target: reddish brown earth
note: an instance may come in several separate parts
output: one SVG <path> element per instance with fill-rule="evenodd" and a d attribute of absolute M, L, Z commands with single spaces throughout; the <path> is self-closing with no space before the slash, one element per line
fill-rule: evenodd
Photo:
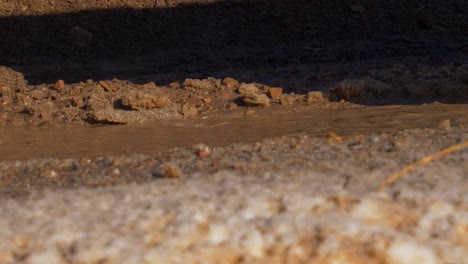
<path fill-rule="evenodd" d="M 466 1 L 304 1 L 151 1 L 42 1 L 5 0 L 0 3 L 0 263 L 438 263 L 461 263 L 468 258 L 468 153 L 466 148 L 417 168 L 380 192 L 376 191 L 377 184 L 409 164 L 441 150 L 468 141 L 468 9 Z"/>

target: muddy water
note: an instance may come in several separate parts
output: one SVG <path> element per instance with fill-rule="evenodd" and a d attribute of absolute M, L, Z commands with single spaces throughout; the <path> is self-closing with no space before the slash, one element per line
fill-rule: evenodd
<path fill-rule="evenodd" d="M 457 105 L 432 104 L 424 105 L 366 107 L 343 110 L 278 111 L 267 113 L 248 115 L 241 117 L 227 117 L 220 114 L 194 120 L 165 121 L 143 126 L 109 126 L 50 128 L 37 128 L 33 129 L 23 128 L 5 128 L 0 131 L 0 160 L 20 160 L 34 158 L 55 157 L 59 158 L 68 157 L 93 157 L 105 155 L 118 155 L 134 153 L 150 154 L 176 147 L 188 147 L 196 143 L 202 142 L 211 146 L 222 146 L 237 142 L 251 142 L 270 137 L 305 134 L 311 136 L 325 135 L 329 130 L 339 134 L 366 134 L 380 132 L 388 132 L 411 128 L 435 127 L 443 120 L 450 119 L 455 125 L 467 122 L 468 114 L 468 105 Z"/>

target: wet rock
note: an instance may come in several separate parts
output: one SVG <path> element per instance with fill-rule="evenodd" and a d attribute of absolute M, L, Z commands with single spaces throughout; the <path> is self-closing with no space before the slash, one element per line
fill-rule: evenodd
<path fill-rule="evenodd" d="M 254 84 L 251 84 L 241 83 L 238 89 L 239 94 L 248 95 L 252 95 L 260 93 L 260 91 L 258 87 Z"/>
<path fill-rule="evenodd" d="M 369 78 L 362 79 L 346 79 L 338 84 L 334 87 L 329 90 L 332 96 L 339 100 L 342 99 L 346 100 L 375 98 L 378 97 L 382 97 L 392 92 L 392 86 L 383 82 Z"/>
<path fill-rule="evenodd" d="M 270 100 L 267 95 L 263 94 L 248 94 L 243 97 L 243 101 L 246 105 L 251 106 L 257 106 L 266 107 L 270 106 Z"/>
<path fill-rule="evenodd" d="M 134 110 L 149 110 L 157 108 L 162 108 L 166 106 L 170 103 L 168 96 L 161 93 L 147 93 L 135 91 L 131 91 L 122 98 L 122 105 Z"/>
<path fill-rule="evenodd" d="M 64 89 L 65 85 L 64 80 L 57 80 L 55 84 L 51 87 L 53 90 L 60 91 Z"/>
<path fill-rule="evenodd" d="M 73 26 L 69 31 L 68 37 L 70 41 L 80 47 L 88 47 L 91 45 L 93 38 L 93 34 L 85 29 L 82 28 L 77 26 Z"/>
<path fill-rule="evenodd" d="M 239 83 L 238 81 L 230 77 L 227 77 L 223 79 L 222 84 L 231 89 L 234 89 L 238 87 Z"/>
<path fill-rule="evenodd" d="M 270 89 L 269 87 L 267 94 L 270 98 L 275 99 L 280 99 L 280 98 L 282 94 L 282 88 L 278 87 L 271 87 Z"/>

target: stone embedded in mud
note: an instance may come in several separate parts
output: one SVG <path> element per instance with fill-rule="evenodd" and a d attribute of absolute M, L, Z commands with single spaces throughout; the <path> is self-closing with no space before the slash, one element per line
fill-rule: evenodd
<path fill-rule="evenodd" d="M 236 80 L 230 77 L 227 77 L 223 79 L 222 84 L 231 89 L 236 89 L 239 84 L 240 83 Z"/>
<path fill-rule="evenodd" d="M 269 87 L 267 94 L 270 98 L 275 99 L 280 99 L 280 98 L 282 94 L 282 88 L 278 87 L 271 87 L 270 89 Z"/>
<path fill-rule="evenodd" d="M 55 84 L 51 87 L 53 90 L 60 91 L 64 89 L 65 85 L 64 80 L 60 80 L 62 79 L 58 80 L 57 80 Z"/>
<path fill-rule="evenodd" d="M 77 45 L 81 47 L 88 47 L 90 46 L 93 39 L 93 34 L 90 32 L 84 29 L 77 26 L 73 26 L 69 31 L 68 37 L 70 41 Z"/>
<path fill-rule="evenodd" d="M 267 95 L 263 94 L 248 94 L 243 97 L 243 101 L 246 105 L 251 106 L 257 106 L 266 107 L 270 106 L 270 100 Z"/>
<path fill-rule="evenodd" d="M 157 108 L 162 108 L 168 105 L 170 101 L 168 96 L 161 93 L 147 93 L 136 91 L 131 91 L 122 97 L 122 105 L 134 110 L 149 110 Z"/>
<path fill-rule="evenodd" d="M 341 99 L 348 100 L 356 99 L 359 100 L 371 98 L 375 98 L 382 97 L 392 92 L 392 86 L 383 82 L 368 77 L 363 79 L 346 79 L 341 82 L 334 87 L 329 90 L 332 96 L 339 100 Z"/>
<path fill-rule="evenodd" d="M 251 84 L 241 83 L 238 89 L 239 94 L 248 95 L 250 95 L 259 94 L 260 92 L 259 88 L 254 84 Z"/>

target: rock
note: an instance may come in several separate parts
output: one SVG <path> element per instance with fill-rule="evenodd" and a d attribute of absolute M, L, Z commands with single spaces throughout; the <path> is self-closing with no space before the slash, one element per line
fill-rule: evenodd
<path fill-rule="evenodd" d="M 225 105 L 225 108 L 232 110 L 236 109 L 238 107 L 236 103 L 233 102 L 229 102 L 229 103 Z M 467 118 L 468 120 L 468 115 Z"/>
<path fill-rule="evenodd" d="M 192 148 L 196 155 L 201 158 L 205 158 L 209 156 L 211 154 L 211 150 L 209 146 L 205 144 L 201 143 L 197 144 L 195 144 Z"/>
<path fill-rule="evenodd" d="M 280 99 L 282 94 L 282 88 L 278 87 L 271 87 L 270 89 L 269 87 L 267 94 L 270 98 L 275 99 Z"/>
<path fill-rule="evenodd" d="M 449 131 L 451 128 L 451 120 L 449 119 L 447 119 L 442 121 L 438 124 L 438 128 L 445 131 Z"/>
<path fill-rule="evenodd" d="M 103 109 L 90 113 L 90 118 L 96 122 L 103 123 L 121 124 L 134 123 L 138 123 L 150 121 L 181 118 L 182 117 L 180 112 L 174 109 L 165 110 L 159 109 L 149 110 L 135 111 L 131 111 L 112 109 Z"/>
<path fill-rule="evenodd" d="M 47 100 L 40 100 L 42 101 L 37 100 L 37 101 L 32 102 L 30 107 L 28 107 L 27 111 L 32 115 L 44 118 L 48 118 L 52 116 L 57 111 L 55 106 L 51 101 Z"/>
<path fill-rule="evenodd" d="M 270 99 L 264 94 L 248 94 L 243 97 L 243 101 L 246 105 L 251 106 L 257 106 L 266 107 L 270 106 Z"/>
<path fill-rule="evenodd" d="M 7 86 L 15 92 L 25 92 L 27 83 L 24 78 L 24 75 L 21 73 L 4 66 L 0 66 L 0 86 L 3 85 Z"/>
<path fill-rule="evenodd" d="M 212 102 L 212 98 L 208 97 L 204 98 L 201 100 L 206 104 L 208 104 Z"/>
<path fill-rule="evenodd" d="M 80 96 L 75 96 L 73 97 L 72 97 L 70 101 L 71 105 L 77 107 L 82 108 L 80 107 L 84 106 L 84 102 L 82 97 Z"/>
<path fill-rule="evenodd" d="M 227 77 L 223 79 L 222 84 L 231 89 L 236 89 L 239 84 L 240 83 L 236 80 L 230 77 Z"/>
<path fill-rule="evenodd" d="M 260 91 L 258 87 L 254 84 L 251 84 L 241 83 L 238 89 L 239 94 L 248 95 L 252 95 L 260 93 Z"/>
<path fill-rule="evenodd" d="M 145 84 L 142 86 L 142 88 L 147 89 L 156 89 L 157 87 L 156 83 L 154 82 L 150 82 Z"/>
<path fill-rule="evenodd" d="M 113 108 L 112 103 L 108 100 L 104 98 L 91 98 L 87 100 L 86 107 L 87 110 L 96 112 L 97 111 L 108 109 L 112 109 Z"/>
<path fill-rule="evenodd" d="M 68 38 L 69 36 L 70 41 L 78 46 L 83 47 L 88 47 L 91 45 L 93 38 L 93 34 L 90 32 L 84 29 L 77 26 L 73 26 L 69 31 Z"/>
<path fill-rule="evenodd" d="M 45 96 L 44 92 L 40 90 L 34 90 L 30 92 L 29 91 L 29 95 L 32 99 L 36 100 L 44 98 Z"/>
<path fill-rule="evenodd" d="M 181 87 L 181 86 L 180 82 L 170 82 L 168 86 L 173 89 L 176 89 Z"/>
<path fill-rule="evenodd" d="M 215 89 L 221 86 L 221 80 L 210 77 L 206 79 L 202 80 L 196 79 L 186 79 L 183 84 L 184 89 L 197 89 L 208 90 Z"/>
<path fill-rule="evenodd" d="M 180 113 L 187 117 L 199 114 L 198 113 L 198 111 L 196 107 L 190 104 L 186 104 L 182 106 L 181 105 Z"/>
<path fill-rule="evenodd" d="M 319 91 L 312 91 L 307 94 L 306 97 L 307 102 L 323 102 L 327 100 L 326 96 L 321 92 Z"/>
<path fill-rule="evenodd" d="M 162 108 L 168 105 L 170 101 L 168 96 L 161 93 L 147 93 L 136 91 L 131 91 L 122 98 L 122 105 L 130 108 L 134 110 L 148 110 L 156 108 Z"/>
<path fill-rule="evenodd" d="M 25 107 L 29 107 L 32 104 L 33 100 L 32 98 L 27 95 L 20 93 L 16 93 L 16 97 L 18 101 L 18 102 L 23 103 L 23 104 Z"/>
<path fill-rule="evenodd" d="M 365 78 L 363 79 L 346 79 L 341 82 L 334 87 L 330 89 L 330 93 L 338 100 L 342 99 L 347 100 L 358 99 L 366 99 L 370 97 L 382 97 L 392 92 L 392 86 L 383 82 L 369 78 Z"/>
<path fill-rule="evenodd" d="M 58 80 L 51 88 L 54 90 L 59 91 L 63 90 L 65 86 L 65 84 L 63 80 Z"/>
<path fill-rule="evenodd" d="M 102 80 L 98 82 L 100 86 L 101 85 L 103 87 L 105 91 L 110 92 L 115 92 L 117 89 L 118 88 L 114 85 L 105 81 Z"/>
<path fill-rule="evenodd" d="M 171 162 L 168 162 L 163 165 L 163 173 L 165 177 L 170 178 L 175 178 L 180 179 L 184 178 L 184 175 L 180 167 L 176 164 Z"/>
<path fill-rule="evenodd" d="M 13 92 L 11 88 L 5 85 L 1 87 L 0 91 L 0 95 L 3 99 L 4 100 L 11 100 L 13 96 Z"/>

